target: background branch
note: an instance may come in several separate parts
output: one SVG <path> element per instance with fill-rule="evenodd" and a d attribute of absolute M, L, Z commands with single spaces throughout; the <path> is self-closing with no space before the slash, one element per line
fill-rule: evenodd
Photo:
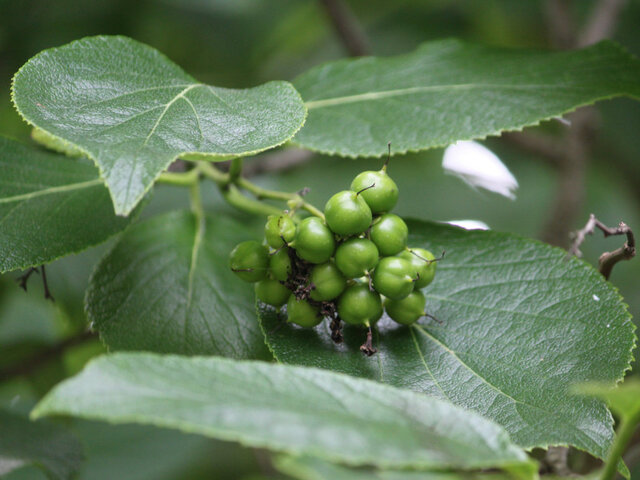
<path fill-rule="evenodd" d="M 39 368 L 62 355 L 67 349 L 94 339 L 98 338 L 94 332 L 88 331 L 84 331 L 76 335 L 65 339 L 43 350 L 38 352 L 30 358 L 23 360 L 19 363 L 14 365 L 10 365 L 0 370 L 0 383 L 16 377 L 29 375 Z"/>
<path fill-rule="evenodd" d="M 370 50 L 368 41 L 354 14 L 350 10 L 345 2 L 341 0 L 319 0 L 340 39 L 350 56 L 363 56 L 369 54 Z"/>

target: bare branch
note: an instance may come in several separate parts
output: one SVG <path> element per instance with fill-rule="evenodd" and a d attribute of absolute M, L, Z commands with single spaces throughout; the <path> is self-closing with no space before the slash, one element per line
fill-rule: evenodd
<path fill-rule="evenodd" d="M 575 44 L 576 29 L 571 11 L 571 0 L 547 0 L 545 4 L 545 10 L 546 22 L 548 27 L 550 40 L 554 46 L 564 49 L 572 48 Z"/>
<path fill-rule="evenodd" d="M 578 36 L 577 42 L 577 46 L 586 46 L 595 43 L 612 35 L 614 31 L 620 14 L 626 4 L 626 0 L 600 0 L 596 5 L 589 19 Z"/>
<path fill-rule="evenodd" d="M 267 154 L 260 156 L 257 160 L 245 164 L 243 168 L 243 176 L 247 178 L 266 173 L 289 170 L 307 162 L 314 156 L 312 151 L 294 148 L 287 149 Z"/>
<path fill-rule="evenodd" d="M 502 138 L 513 145 L 521 149 L 537 155 L 551 165 L 556 167 L 563 163 L 565 154 L 565 150 L 562 142 L 558 139 L 548 135 L 526 131 L 527 132 L 506 132 L 502 134 Z"/>
<path fill-rule="evenodd" d="M 344 46 L 351 56 L 363 56 L 368 54 L 370 50 L 368 41 L 354 14 L 350 11 L 347 5 L 341 0 L 319 0 L 324 8 L 332 24 L 334 29 L 340 38 Z"/>
<path fill-rule="evenodd" d="M 623 246 L 611 252 L 604 252 L 599 259 L 599 272 L 608 280 L 615 264 L 622 260 L 629 260 L 636 255 L 635 242 L 634 235 L 631 229 L 624 222 L 620 222 L 618 226 L 613 228 L 607 226 L 598 220 L 592 213 L 584 228 L 576 232 L 574 243 L 567 254 L 580 257 L 582 254 L 579 249 L 580 245 L 584 242 L 586 235 L 592 235 L 596 228 L 603 232 L 605 238 L 611 236 L 622 235 L 626 235 L 627 239 Z"/>
<path fill-rule="evenodd" d="M 37 353 L 32 357 L 22 361 L 18 364 L 10 365 L 0 370 L 0 382 L 16 377 L 29 375 L 41 367 L 54 360 L 64 353 L 68 349 L 75 346 L 97 338 L 95 333 L 88 331 L 84 331 L 76 335 L 63 340 Z"/>

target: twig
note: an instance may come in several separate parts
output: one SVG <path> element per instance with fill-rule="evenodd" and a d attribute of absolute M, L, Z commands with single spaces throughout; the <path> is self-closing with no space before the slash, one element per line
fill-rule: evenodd
<path fill-rule="evenodd" d="M 20 287 L 26 292 L 27 290 L 27 283 L 29 279 L 33 273 L 41 273 L 42 277 L 44 292 L 44 298 L 48 300 L 55 301 L 50 291 L 47 280 L 45 266 L 41 265 L 38 270 L 38 267 L 30 267 L 28 271 L 19 277 L 18 277 L 17 281 Z"/>
<path fill-rule="evenodd" d="M 243 175 L 247 178 L 266 173 L 285 171 L 290 170 L 309 161 L 314 156 L 312 151 L 294 148 L 287 148 L 289 149 L 263 155 L 250 163 L 245 163 L 243 170 Z"/>
<path fill-rule="evenodd" d="M 580 33 L 577 40 L 577 46 L 586 46 L 597 42 L 603 39 L 611 36 L 614 30 L 620 14 L 626 4 L 626 0 L 600 0 L 594 8 L 593 12 Z"/>
<path fill-rule="evenodd" d="M 324 8 L 335 30 L 350 56 L 363 56 L 369 53 L 368 41 L 356 18 L 345 3 L 341 0 L 319 0 Z"/>
<path fill-rule="evenodd" d="M 620 222 L 618 226 L 613 228 L 608 227 L 598 220 L 592 213 L 584 228 L 576 232 L 574 242 L 568 253 L 580 257 L 582 254 L 579 249 L 580 245 L 584 242 L 586 235 L 592 235 L 596 227 L 603 232 L 605 238 L 610 236 L 621 235 L 626 235 L 627 239 L 623 246 L 611 252 L 604 252 L 599 259 L 599 272 L 608 280 L 612 270 L 616 263 L 622 260 L 629 260 L 634 257 L 636 253 L 634 236 L 632 231 L 624 222 Z"/>
<path fill-rule="evenodd" d="M 32 357 L 21 361 L 17 364 L 6 367 L 0 370 L 0 383 L 12 378 L 20 376 L 25 376 L 30 374 L 42 366 L 61 355 L 67 349 L 98 337 L 95 333 L 88 331 L 83 332 L 63 340 L 39 352 Z"/>
<path fill-rule="evenodd" d="M 549 135 L 526 131 L 521 132 L 506 132 L 502 134 L 502 138 L 508 142 L 521 149 L 537 155 L 542 159 L 547 161 L 551 166 L 558 167 L 564 160 L 564 148 L 561 141 L 557 138 Z"/>
<path fill-rule="evenodd" d="M 573 47 L 575 43 L 576 28 L 574 22 L 571 12 L 571 0 L 548 0 L 545 5 L 545 11 L 546 21 L 549 32 L 549 36 L 553 45 L 564 49 Z"/>

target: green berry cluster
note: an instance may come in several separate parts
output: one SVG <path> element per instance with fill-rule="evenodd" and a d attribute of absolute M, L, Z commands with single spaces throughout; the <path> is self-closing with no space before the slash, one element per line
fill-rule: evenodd
<path fill-rule="evenodd" d="M 269 216 L 264 229 L 266 245 L 253 241 L 242 242 L 230 253 L 230 267 L 242 280 L 255 283 L 256 296 L 263 302 L 278 308 L 286 304 L 288 321 L 303 327 L 315 327 L 325 318 L 331 318 L 332 339 L 337 342 L 342 341 L 341 322 L 369 327 L 367 341 L 360 349 L 369 356 L 377 351 L 371 344 L 371 325 L 380 319 L 385 309 L 390 318 L 403 325 L 410 325 L 425 315 L 425 295 L 420 291 L 434 280 L 438 258 L 425 249 L 407 247 L 408 229 L 402 218 L 390 212 L 398 201 L 398 187 L 387 173 L 386 164 L 380 171 L 365 171 L 355 177 L 349 190 L 338 192 L 329 199 L 324 208 L 324 220 L 317 216 L 307 217 L 297 224 L 289 212 Z"/>

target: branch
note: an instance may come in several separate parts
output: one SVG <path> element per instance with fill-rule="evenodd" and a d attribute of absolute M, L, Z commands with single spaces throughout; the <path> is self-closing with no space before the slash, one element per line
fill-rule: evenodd
<path fill-rule="evenodd" d="M 553 45 L 560 48 L 565 49 L 572 48 L 575 44 L 576 29 L 571 11 L 571 0 L 548 0 L 545 5 L 545 12 L 546 20 L 549 36 Z"/>
<path fill-rule="evenodd" d="M 255 161 L 244 165 L 243 174 L 246 178 L 262 174 L 290 170 L 309 161 L 314 155 L 312 151 L 295 148 L 288 148 L 288 149 L 272 153 L 262 155 Z"/>
<path fill-rule="evenodd" d="M 341 0 L 319 0 L 324 8 L 332 24 L 334 29 L 340 38 L 344 46 L 351 56 L 363 56 L 369 53 L 369 48 L 368 41 L 356 18 L 345 3 Z"/>
<path fill-rule="evenodd" d="M 594 9 L 589 19 L 578 36 L 577 42 L 577 46 L 586 46 L 597 42 L 612 35 L 614 31 L 620 14 L 626 4 L 626 0 L 600 0 Z"/>
<path fill-rule="evenodd" d="M 20 361 L 20 363 L 6 367 L 0 370 L 0 382 L 16 377 L 29 375 L 42 366 L 57 358 L 69 348 L 97 338 L 96 334 L 90 331 L 83 331 L 81 333 L 63 340 L 39 352 L 30 358 Z"/>
<path fill-rule="evenodd" d="M 599 272 L 608 280 L 610 276 L 613 268 L 620 260 L 629 260 L 636 255 L 634 234 L 631 229 L 624 222 L 620 222 L 618 226 L 613 228 L 608 227 L 597 219 L 594 214 L 591 214 L 584 228 L 576 232 L 574 242 L 568 253 L 570 255 L 583 256 L 578 247 L 584 242 L 586 235 L 592 235 L 596 227 L 603 232 L 605 238 L 610 236 L 621 235 L 626 235 L 627 239 L 623 246 L 611 252 L 604 252 L 599 259 Z"/>
<path fill-rule="evenodd" d="M 527 132 L 506 132 L 502 134 L 502 138 L 513 145 L 521 149 L 529 152 L 538 156 L 546 161 L 551 165 L 556 167 L 560 165 L 564 162 L 565 150 L 561 141 L 549 135 L 525 131 Z"/>

